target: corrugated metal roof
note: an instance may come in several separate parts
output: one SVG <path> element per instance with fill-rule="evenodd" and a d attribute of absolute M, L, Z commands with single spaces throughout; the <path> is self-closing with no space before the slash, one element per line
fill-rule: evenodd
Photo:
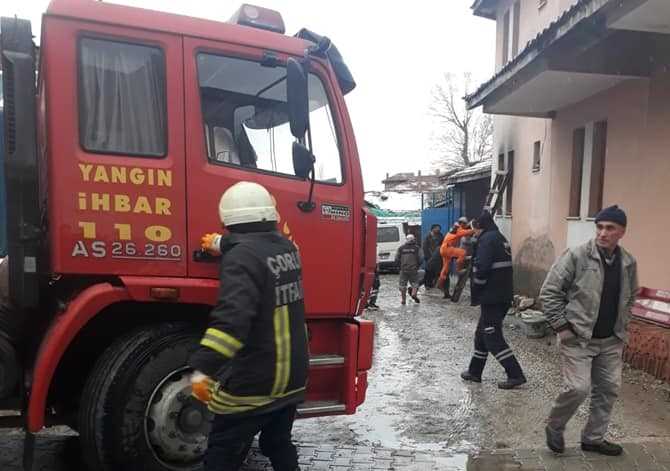
<path fill-rule="evenodd" d="M 533 60 L 540 53 L 564 35 L 580 22 L 590 17 L 612 0 L 579 0 L 533 39 L 527 43 L 526 47 L 512 60 L 508 62 L 505 66 L 490 79 L 479 87 L 475 92 L 464 97 L 469 109 L 481 105 L 486 96 L 501 84 L 505 82 Z"/>

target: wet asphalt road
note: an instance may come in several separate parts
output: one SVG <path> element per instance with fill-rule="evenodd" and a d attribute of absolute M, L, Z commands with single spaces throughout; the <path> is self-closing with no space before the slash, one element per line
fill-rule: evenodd
<path fill-rule="evenodd" d="M 481 385 L 465 384 L 459 377 L 460 371 L 466 367 L 472 350 L 472 335 L 477 321 L 478 309 L 469 306 L 467 291 L 457 305 L 441 299 L 436 291 L 421 294 L 422 303 L 400 306 L 396 275 L 382 276 L 382 287 L 378 301 L 382 309 L 376 312 L 367 312 L 365 316 L 376 321 L 375 355 L 366 401 L 356 415 L 310 419 L 295 423 L 295 438 L 298 443 L 313 444 L 332 450 L 389 450 L 406 449 L 415 455 L 428 452 L 445 456 L 442 461 L 459 467 L 442 469 L 460 469 L 482 450 L 494 450 L 498 453 L 514 450 L 542 449 L 544 421 L 552 401 L 561 388 L 554 338 L 535 340 L 526 338 L 512 320 L 506 323 L 506 336 L 524 368 L 530 383 L 520 390 L 504 391 L 497 389 L 496 382 L 504 377 L 504 370 L 490 358 Z M 622 394 L 615 407 L 610 433 L 612 439 L 629 443 L 667 442 L 670 438 L 670 387 L 661 384 L 648 375 L 626 367 Z M 76 470 L 76 438 L 65 428 L 49 429 L 39 437 L 36 469 L 45 471 Z M 0 431 L 0 471 L 18 471 L 21 467 L 21 433 L 15 430 Z M 566 438 L 569 446 L 578 443 L 580 427 L 585 423 L 587 410 L 585 405 L 568 427 Z M 496 465 L 487 469 L 504 469 Z"/>

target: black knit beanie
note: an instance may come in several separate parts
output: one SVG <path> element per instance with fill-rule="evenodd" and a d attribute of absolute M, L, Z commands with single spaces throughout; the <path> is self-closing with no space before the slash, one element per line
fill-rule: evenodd
<path fill-rule="evenodd" d="M 603 209 L 596 215 L 595 219 L 595 223 L 603 221 L 613 222 L 625 227 L 627 226 L 627 218 L 626 213 L 622 210 L 616 205 L 614 205 Z"/>

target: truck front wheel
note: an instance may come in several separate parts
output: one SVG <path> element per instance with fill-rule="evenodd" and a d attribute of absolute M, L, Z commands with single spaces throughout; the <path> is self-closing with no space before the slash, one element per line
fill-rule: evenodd
<path fill-rule="evenodd" d="M 187 365 L 188 357 L 198 343 L 198 332 L 187 324 L 171 323 L 144 327 L 118 340 L 98 360 L 84 388 L 79 413 L 79 431 L 84 462 L 90 470 L 187 471 L 199 469 L 205 449 L 210 415 L 203 405 L 191 397 L 189 376 L 191 371 Z"/>

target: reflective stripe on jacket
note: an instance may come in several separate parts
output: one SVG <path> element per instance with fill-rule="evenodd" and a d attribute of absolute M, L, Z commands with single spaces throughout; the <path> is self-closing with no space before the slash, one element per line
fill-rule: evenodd
<path fill-rule="evenodd" d="M 213 378 L 210 390 L 213 399 L 207 404 L 211 411 L 220 414 L 264 413 L 303 401 L 309 361 L 305 320 L 300 256 L 292 243 L 275 231 L 261 233 L 233 234 L 222 239 L 221 284 L 218 304 L 211 312 L 208 326 L 197 350 L 190 358 L 190 365 Z"/>
<path fill-rule="evenodd" d="M 473 257 L 473 266 L 471 278 L 471 297 L 473 305 L 510 303 L 513 298 L 513 273 L 511 251 L 510 245 L 506 239 L 494 224 L 491 228 L 481 233 L 474 248 Z"/>

